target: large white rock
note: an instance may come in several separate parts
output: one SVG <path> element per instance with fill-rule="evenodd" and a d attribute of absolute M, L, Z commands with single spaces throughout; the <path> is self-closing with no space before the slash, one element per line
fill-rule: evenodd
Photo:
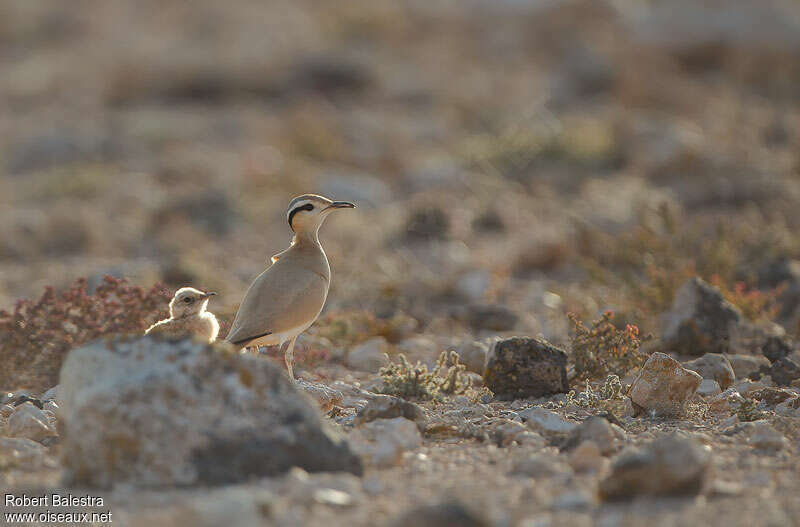
<path fill-rule="evenodd" d="M 240 355 L 224 344 L 204 345 L 188 340 L 170 342 L 143 336 L 134 340 L 98 341 L 72 351 L 63 365 L 59 393 L 64 429 L 62 459 L 68 483 L 106 487 L 118 482 L 140 486 L 161 486 L 227 483 L 284 472 L 294 465 L 310 471 L 340 471 L 361 472 L 360 460 L 351 453 L 346 443 L 324 427 L 313 402 L 293 384 L 273 362 L 256 357 Z"/>
<path fill-rule="evenodd" d="M 574 430 L 578 425 L 567 420 L 557 413 L 541 407 L 533 407 L 517 412 L 530 429 L 545 433 L 568 433 Z"/>
<path fill-rule="evenodd" d="M 631 384 L 629 396 L 634 405 L 640 409 L 662 416 L 668 416 L 673 417 L 682 415 L 687 402 L 695 393 L 702 381 L 702 377 L 695 372 L 686 369 L 681 364 L 664 353 L 657 352 L 652 354 Z"/>

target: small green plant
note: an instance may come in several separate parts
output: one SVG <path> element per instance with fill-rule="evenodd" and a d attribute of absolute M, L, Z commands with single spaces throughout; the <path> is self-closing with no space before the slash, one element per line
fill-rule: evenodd
<path fill-rule="evenodd" d="M 737 415 L 740 421 L 747 422 L 755 421 L 769 416 L 769 413 L 758 409 L 759 402 L 753 399 L 744 398 L 746 399 L 741 400 L 737 409 Z"/>
<path fill-rule="evenodd" d="M 602 386 L 594 390 L 588 380 L 586 381 L 585 390 L 579 393 L 572 389 L 567 395 L 567 399 L 563 406 L 575 405 L 580 407 L 593 409 L 604 408 L 611 402 L 616 401 L 620 401 L 624 399 L 621 381 L 617 375 L 608 375 Z"/>
<path fill-rule="evenodd" d="M 472 387 L 472 381 L 465 373 L 465 366 L 459 362 L 459 356 L 455 351 L 441 353 L 433 370 L 429 371 L 427 367 L 419 361 L 413 366 L 404 355 L 400 354 L 398 363 L 391 362 L 387 356 L 388 365 L 380 369 L 379 373 L 384 383 L 381 393 L 407 398 L 418 398 L 426 400 L 442 400 L 445 395 L 457 395 L 468 394 Z"/>
<path fill-rule="evenodd" d="M 615 315 L 609 311 L 603 314 L 602 318 L 592 323 L 591 327 L 587 327 L 573 314 L 567 314 L 573 328 L 571 342 L 571 346 L 575 367 L 576 378 L 580 380 L 596 379 L 611 375 L 622 376 L 632 369 L 643 365 L 647 357 L 639 350 L 642 340 L 639 336 L 639 331 L 636 326 L 628 324 L 624 330 L 617 329 L 611 321 Z"/>

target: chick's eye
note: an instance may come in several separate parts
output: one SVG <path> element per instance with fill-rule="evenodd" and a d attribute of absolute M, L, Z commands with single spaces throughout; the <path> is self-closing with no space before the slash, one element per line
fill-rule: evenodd
<path fill-rule="evenodd" d="M 185 299 L 184 297 L 184 302 L 188 304 L 189 303 L 191 303 L 193 301 L 191 297 L 186 297 Z"/>

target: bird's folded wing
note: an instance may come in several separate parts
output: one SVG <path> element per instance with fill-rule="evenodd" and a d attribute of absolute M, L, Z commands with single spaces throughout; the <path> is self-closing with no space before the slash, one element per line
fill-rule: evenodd
<path fill-rule="evenodd" d="M 286 260 L 279 260 L 256 278 L 246 293 L 237 313 L 226 340 L 230 342 L 245 342 L 270 333 L 275 334 L 282 333 L 311 322 L 320 312 L 324 304 L 327 293 L 327 282 L 318 274 L 305 268 L 299 267 Z"/>

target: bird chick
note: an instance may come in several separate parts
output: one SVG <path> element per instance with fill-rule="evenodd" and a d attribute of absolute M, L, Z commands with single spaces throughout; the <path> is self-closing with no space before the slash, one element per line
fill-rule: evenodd
<path fill-rule="evenodd" d="M 172 336 L 178 336 L 195 335 L 211 343 L 216 340 L 219 329 L 217 320 L 213 313 L 206 311 L 210 296 L 216 295 L 215 291 L 206 293 L 190 287 L 183 287 L 176 292 L 169 305 L 170 318 L 157 322 L 147 329 L 145 334 L 156 334 Z"/>
<path fill-rule="evenodd" d="M 290 202 L 287 212 L 287 220 L 294 235 L 290 247 L 272 257 L 270 266 L 254 280 L 245 295 L 226 339 L 239 348 L 289 344 L 284 355 L 290 378 L 294 379 L 292 364 L 293 349 L 298 336 L 313 324 L 323 309 L 330 285 L 330 267 L 325 253 L 319 241 L 318 232 L 326 217 L 335 210 L 356 207 L 351 202 L 334 201 L 319 195 L 307 194 L 296 197 Z"/>

